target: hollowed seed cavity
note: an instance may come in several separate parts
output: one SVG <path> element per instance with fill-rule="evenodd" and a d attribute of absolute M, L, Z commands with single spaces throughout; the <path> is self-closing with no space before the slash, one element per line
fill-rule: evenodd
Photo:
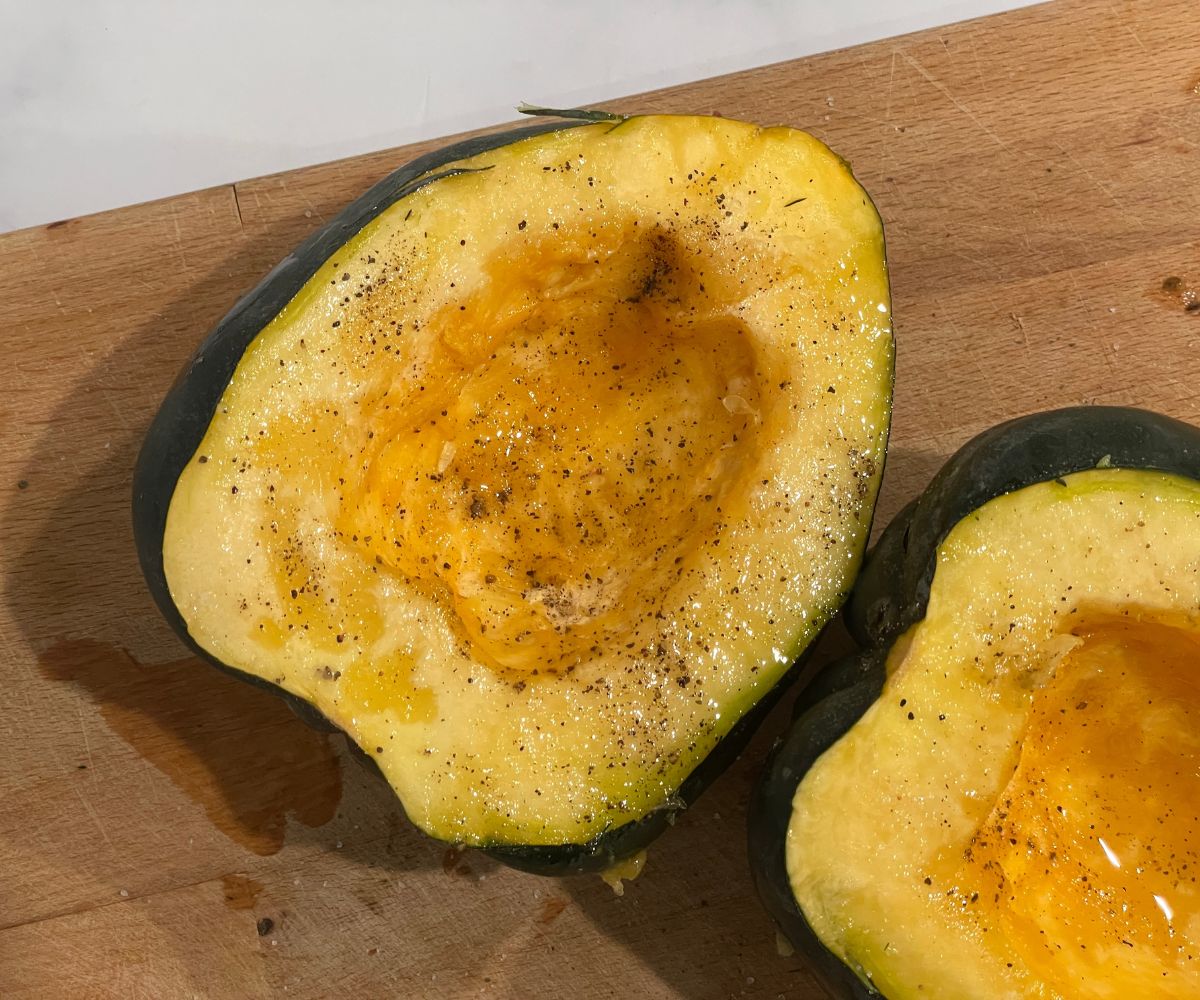
<path fill-rule="evenodd" d="M 1143 985 L 1169 977 L 1188 996 L 1200 982 L 1200 956 L 1194 948 L 1200 932 L 1200 897 L 1194 883 L 1200 861 L 1200 776 L 1199 679 L 1200 639 L 1191 629 L 1165 623 L 1114 618 L 1084 622 L 1072 630 L 1074 643 L 1047 684 L 1036 691 L 1016 770 L 971 844 L 965 876 L 977 882 L 979 905 L 996 911 L 986 922 L 998 922 L 1036 974 L 1069 995 L 1080 980 L 1108 981 L 1116 995 L 1135 995 Z"/>
<path fill-rule="evenodd" d="M 641 621 L 653 620 L 665 591 L 691 570 L 691 557 L 720 532 L 722 499 L 736 489 L 741 469 L 754 451 L 763 406 L 752 340 L 730 304 L 714 294 L 720 276 L 705 276 L 670 235 L 659 230 L 633 239 L 628 232 L 584 244 L 533 248 L 527 258 L 492 261 L 485 286 L 445 307 L 426 328 L 421 380 L 409 388 L 404 403 L 364 415 L 373 430 L 358 487 L 343 494 L 342 534 L 356 539 L 367 559 L 390 568 L 443 603 L 478 658 L 498 669 L 520 672 L 563 670 L 635 634 Z"/>

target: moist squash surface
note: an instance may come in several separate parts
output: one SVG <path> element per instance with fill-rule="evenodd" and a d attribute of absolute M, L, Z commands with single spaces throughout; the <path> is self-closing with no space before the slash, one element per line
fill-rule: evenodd
<path fill-rule="evenodd" d="M 562 128 L 433 165 L 322 260 L 277 314 L 248 338 L 212 406 L 167 494 L 161 539 L 162 578 L 190 641 L 218 663 L 272 684 L 314 707 L 375 760 L 417 825 L 440 839 L 486 847 L 595 844 L 611 831 L 680 805 L 679 788 L 749 710 L 773 689 L 844 598 L 865 544 L 886 442 L 893 363 L 887 286 L 879 217 L 842 162 L 807 134 L 709 118 L 644 117 Z"/>
<path fill-rule="evenodd" d="M 823 698 L 805 712 L 772 765 L 775 859 L 759 871 L 777 914 L 838 996 L 1005 998 L 1193 997 L 1200 994 L 1200 540 L 1200 431 L 1155 415 L 1108 407 L 1026 417 L 967 446 L 885 534 L 862 577 L 850 618 L 871 645 L 860 659 L 834 668 Z M 1004 468 L 1004 459 L 1027 462 L 1026 468 Z"/>

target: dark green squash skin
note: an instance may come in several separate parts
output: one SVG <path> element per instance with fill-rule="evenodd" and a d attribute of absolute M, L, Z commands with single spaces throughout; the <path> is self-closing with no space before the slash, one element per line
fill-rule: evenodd
<path fill-rule="evenodd" d="M 541 875 L 567 875 L 600 872 L 641 851 L 673 824 L 677 815 L 691 805 L 710 784 L 738 758 L 755 732 L 801 671 L 811 650 L 817 645 L 817 636 L 775 686 L 752 707 L 686 778 L 672 798 L 670 807 L 657 810 L 638 820 L 609 831 L 589 843 L 546 846 L 497 846 L 486 851 L 491 857 L 520 870 Z"/>
<path fill-rule="evenodd" d="M 749 851 L 756 887 L 764 905 L 832 998 L 863 1000 L 880 996 L 820 942 L 795 902 L 786 870 L 785 843 L 796 788 L 816 759 L 851 728 L 880 695 L 885 679 L 885 662 L 893 642 L 925 615 L 939 545 L 958 522 L 988 501 L 1009 492 L 1105 464 L 1120 468 L 1158 470 L 1200 481 L 1200 428 L 1148 411 L 1116 407 L 1074 407 L 1022 417 L 983 432 L 952 456 L 919 497 L 897 514 L 868 555 L 845 610 L 845 623 L 864 651 L 827 667 L 798 698 L 793 725 L 773 750 L 751 804 L 749 819 Z"/>
<path fill-rule="evenodd" d="M 240 359 L 252 340 L 276 316 L 323 264 L 361 228 L 393 204 L 436 179 L 456 172 L 438 170 L 446 165 L 529 137 L 601 121 L 613 121 L 615 126 L 626 119 L 606 112 L 572 111 L 563 115 L 574 120 L 549 122 L 464 141 L 414 160 L 380 181 L 280 263 L 217 324 L 179 375 L 149 428 L 135 466 L 133 481 L 133 526 L 139 560 L 152 597 L 174 631 L 197 656 L 230 675 L 280 696 L 303 721 L 322 732 L 342 732 L 312 705 L 266 681 L 220 661 L 196 644 L 171 596 L 163 567 L 162 552 L 167 513 L 178 477 L 194 455 Z M 586 844 L 540 845 L 498 845 L 485 851 L 507 865 L 536 874 L 557 876 L 601 871 L 647 847 L 741 753 L 753 733 L 800 670 L 803 658 L 749 711 L 684 781 L 668 807 L 608 831 Z M 346 742 L 356 759 L 383 780 L 376 762 L 347 737 Z M 558 114 L 544 109 L 529 109 L 528 114 Z"/>

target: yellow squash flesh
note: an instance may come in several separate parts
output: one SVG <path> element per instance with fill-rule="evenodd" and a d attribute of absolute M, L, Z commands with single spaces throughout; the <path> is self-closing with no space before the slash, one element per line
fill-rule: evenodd
<path fill-rule="evenodd" d="M 706 118 L 647 117 L 580 127 L 520 141 L 456 165 L 472 171 L 436 181 L 397 202 L 350 240 L 248 348 L 170 505 L 162 558 L 172 595 L 196 641 L 223 662 L 272 682 L 314 704 L 377 760 L 414 822 L 439 838 L 471 844 L 578 844 L 668 803 L 682 780 L 783 672 L 843 598 L 866 539 L 886 438 L 893 350 L 879 217 L 842 162 L 807 134 Z"/>
<path fill-rule="evenodd" d="M 805 916 L 824 943 L 890 998 L 1111 998 L 1200 996 L 1200 544 L 1200 484 L 1159 472 L 1096 469 L 999 497 L 960 522 L 941 544 L 926 616 L 893 648 L 883 694 L 856 725 L 815 764 L 797 790 L 787 844 L 789 875 Z"/>

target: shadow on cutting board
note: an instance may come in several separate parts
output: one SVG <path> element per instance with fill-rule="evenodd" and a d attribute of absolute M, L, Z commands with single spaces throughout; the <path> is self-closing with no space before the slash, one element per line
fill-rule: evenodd
<path fill-rule="evenodd" d="M 124 650 L 90 639 L 62 642 L 45 651 L 39 660 L 44 675 L 53 681 L 70 682 L 86 692 L 111 730 L 197 804 L 222 833 L 257 855 L 271 855 L 282 849 L 289 816 L 306 827 L 321 827 L 334 818 L 343 793 L 340 760 L 326 735 L 304 728 L 280 700 L 228 680 L 195 657 L 145 667 Z"/>
<path fill-rule="evenodd" d="M 345 753 L 337 738 L 308 729 L 278 698 L 220 673 L 185 650 L 163 621 L 144 586 L 133 542 L 130 511 L 132 470 L 141 441 L 155 409 L 188 355 L 236 299 L 291 247 L 304 222 L 288 218 L 265 227 L 207 273 L 188 283 L 182 298 L 153 310 L 120 305 L 71 310 L 84 332 L 64 330 L 63 337 L 78 336 L 83 344 L 103 342 L 103 328 L 136 314 L 138 327 L 85 371 L 84 377 L 63 395 L 40 435 L 0 534 L 6 541 L 3 599 L 44 680 L 73 687 L 91 703 L 112 732 L 201 807 L 212 824 L 236 844 L 260 856 L 275 854 L 287 842 L 337 837 L 317 831 L 338 819 L 345 785 L 371 787 L 363 775 L 344 782 Z M 397 825 L 398 803 L 381 787 L 377 794 L 355 795 L 373 805 L 355 810 L 362 844 L 370 844 L 396 868 L 438 867 L 441 852 L 426 850 L 421 835 L 406 822 Z M 77 250 L 95 250 L 113 235 L 104 216 L 62 225 L 79 228 Z M 39 725 L 38 719 L 17 719 L 9 725 Z M 155 267 L 176 268 L 178 257 L 171 258 Z"/>

